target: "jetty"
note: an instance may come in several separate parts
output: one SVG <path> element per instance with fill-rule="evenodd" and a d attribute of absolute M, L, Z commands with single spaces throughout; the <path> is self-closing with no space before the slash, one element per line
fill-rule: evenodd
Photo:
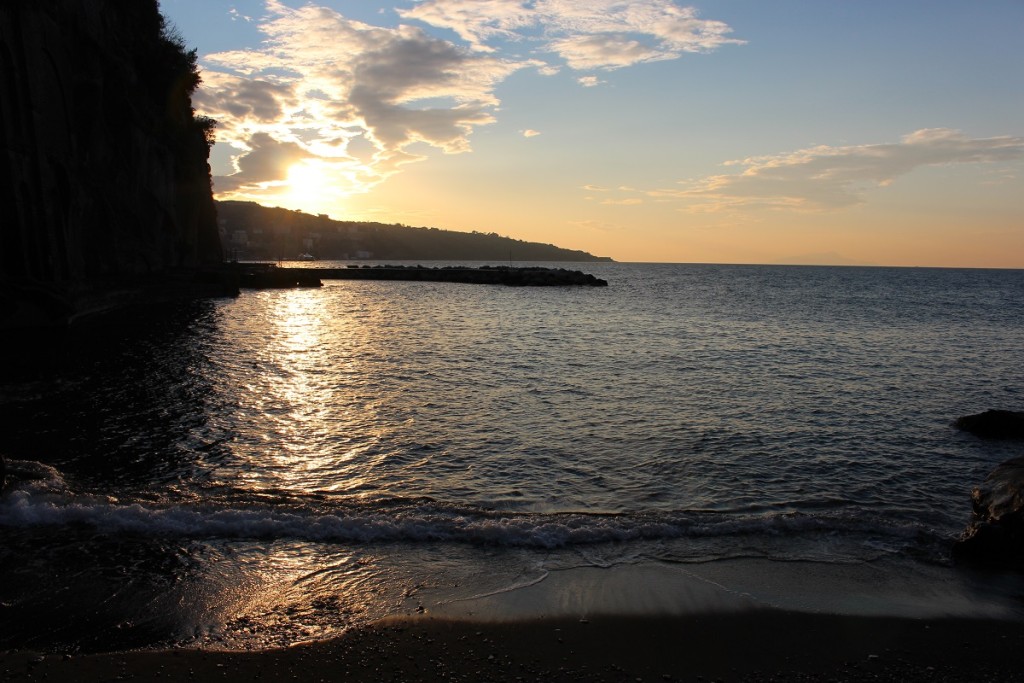
<path fill-rule="evenodd" d="M 445 266 L 431 267 L 419 265 L 351 265 L 342 268 L 326 267 L 284 267 L 271 263 L 232 264 L 236 269 L 240 288 L 258 288 L 317 287 L 322 285 L 322 280 L 375 280 L 439 282 L 516 286 L 608 286 L 607 281 L 589 274 L 564 268 L 495 266 Z"/>

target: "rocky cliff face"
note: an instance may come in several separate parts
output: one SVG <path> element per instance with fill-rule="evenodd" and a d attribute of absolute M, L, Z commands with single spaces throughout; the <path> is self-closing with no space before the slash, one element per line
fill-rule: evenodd
<path fill-rule="evenodd" d="M 55 320 L 88 306 L 102 292 L 150 277 L 222 261 L 210 185 L 207 136 L 213 123 L 194 117 L 189 96 L 198 83 L 194 54 L 186 51 L 181 41 L 168 36 L 156 0 L 3 0 L 0 4 L 0 318 L 0 327 L 36 323 L 35 318 Z"/>

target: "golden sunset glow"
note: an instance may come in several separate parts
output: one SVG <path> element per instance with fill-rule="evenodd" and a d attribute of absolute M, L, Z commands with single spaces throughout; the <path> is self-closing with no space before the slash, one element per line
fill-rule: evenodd
<path fill-rule="evenodd" d="M 333 184 L 328 168 L 314 161 L 307 160 L 293 164 L 289 168 L 287 174 L 287 189 L 281 198 L 285 206 L 299 208 L 311 213 L 321 213 L 325 212 L 338 213 L 340 189 Z"/>

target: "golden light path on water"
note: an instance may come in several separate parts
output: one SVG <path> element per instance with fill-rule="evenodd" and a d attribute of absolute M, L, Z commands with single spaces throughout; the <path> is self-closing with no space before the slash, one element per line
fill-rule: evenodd
<path fill-rule="evenodd" d="M 484 316 L 469 316 L 463 308 L 464 298 L 482 294 L 448 287 L 330 283 L 321 288 L 247 292 L 219 309 L 220 342 L 211 359 L 220 370 L 219 391 L 232 408 L 209 414 L 234 435 L 214 470 L 214 486 L 290 528 L 271 540 L 242 540 L 212 551 L 225 553 L 225 562 L 210 562 L 201 604 L 208 605 L 212 634 L 202 642 L 240 647 L 274 645 L 261 638 L 304 639 L 397 613 L 413 614 L 462 594 L 461 585 L 472 585 L 486 593 L 537 580 L 543 573 L 530 558 L 498 570 L 480 561 L 493 553 L 479 548 L 432 544 L 430 537 L 467 523 L 486 536 L 489 520 L 459 520 L 431 506 L 439 486 L 464 495 L 480 489 L 500 503 L 509 484 L 484 489 L 481 477 L 505 477 L 509 459 L 485 463 L 488 446 L 504 450 L 505 419 L 516 419 L 508 410 L 510 369 L 493 366 L 494 362 L 519 363 L 519 338 L 489 309 Z M 316 540 L 321 529 L 350 529 L 351 541 Z M 523 293 L 486 291 L 490 305 L 500 311 L 503 300 Z M 417 543 L 373 543 L 378 533 L 388 539 L 408 533 Z M 530 551 L 503 548 L 501 563 Z M 492 533 L 500 534 L 505 521 L 495 520 Z M 514 353 L 498 355 L 510 343 Z"/>
<path fill-rule="evenodd" d="M 330 407 L 335 404 L 337 388 L 324 381 L 322 365 L 327 359 L 323 357 L 324 339 L 327 323 L 322 305 L 315 296 L 320 293 L 302 289 L 286 292 L 274 302 L 269 312 L 268 353 L 271 361 L 280 370 L 270 378 L 269 392 L 264 398 L 264 412 L 275 416 L 277 431 L 281 436 L 280 449 L 269 454 L 272 466 L 284 473 L 299 473 L 315 470 L 318 466 L 319 446 L 330 433 Z"/>
<path fill-rule="evenodd" d="M 367 432 L 367 427 L 376 423 L 373 401 L 365 401 L 360 395 L 365 360 L 354 350 L 365 345 L 371 333 L 362 317 L 347 310 L 326 307 L 322 289 L 295 289 L 258 293 L 245 337 L 251 345 L 247 355 L 255 359 L 238 396 L 239 413 L 253 423 L 250 433 L 261 434 L 260 442 L 236 446 L 238 482 L 254 488 L 269 487 L 293 493 L 336 492 L 357 489 L 366 483 L 360 473 L 372 468 L 373 462 L 361 458 L 384 435 Z M 340 376 L 354 381 L 340 382 Z"/>
<path fill-rule="evenodd" d="M 386 339 L 374 314 L 359 302 L 359 293 L 337 288 L 330 292 L 320 288 L 275 290 L 244 294 L 221 310 L 224 338 L 235 340 L 236 347 L 216 349 L 214 362 L 223 369 L 221 392 L 237 406 L 232 412 L 233 429 L 244 435 L 231 442 L 227 461 L 216 472 L 218 484 L 270 503 L 280 514 L 295 504 L 304 507 L 326 505 L 324 512 L 345 519 L 345 510 L 329 507 L 332 498 L 370 489 L 370 481 L 388 456 L 380 444 L 389 435 L 375 409 L 376 401 L 365 385 L 378 369 L 367 366 L 380 361 Z M 239 544 L 227 550 L 231 561 L 211 564 L 213 573 L 204 602 L 212 632 L 203 639 L 214 646 L 222 639 L 238 645 L 266 646 L 261 634 L 274 633 L 293 642 L 392 612 L 407 599 L 413 579 L 378 569 L 376 552 L 308 541 L 283 539 Z"/>

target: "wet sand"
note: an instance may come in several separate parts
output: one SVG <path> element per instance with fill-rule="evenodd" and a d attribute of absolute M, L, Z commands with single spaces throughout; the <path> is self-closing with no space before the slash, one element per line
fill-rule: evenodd
<path fill-rule="evenodd" d="M 423 617 L 391 619 L 358 629 L 334 640 L 253 653 L 190 650 L 146 651 L 83 656 L 49 655 L 21 652 L 0 654 L 0 678 L 6 681 L 220 681 L 227 680 L 294 681 L 656 681 L 862 680 L 997 681 L 1020 680 L 1020 653 L 1024 647 L 1024 623 L 1016 621 L 835 616 L 758 609 L 739 612 L 666 617 L 605 617 L 549 619 L 488 623 Z"/>

